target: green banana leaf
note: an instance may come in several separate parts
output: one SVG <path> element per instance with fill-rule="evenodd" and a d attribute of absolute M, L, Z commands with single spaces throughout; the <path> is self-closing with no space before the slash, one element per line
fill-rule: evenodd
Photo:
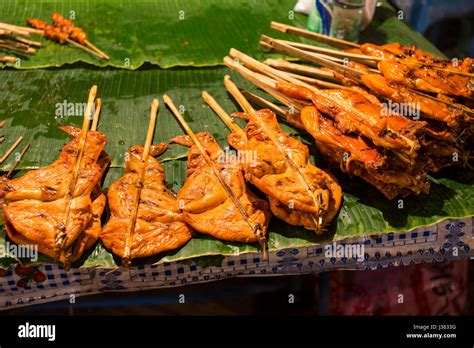
<path fill-rule="evenodd" d="M 0 71 L 0 90 L 5 92 L 0 104 L 0 120 L 6 120 L 6 125 L 0 131 L 7 138 L 0 148 L 2 154 L 21 134 L 25 138 L 15 152 L 19 152 L 24 144 L 31 143 L 31 147 L 20 166 L 22 170 L 46 165 L 54 161 L 68 137 L 56 128 L 60 124 L 81 125 L 82 114 L 66 116 L 57 114 L 64 104 L 84 103 L 92 83 L 99 86 L 98 94 L 103 104 L 99 127 L 108 137 L 107 149 L 112 159 L 112 167 L 107 174 L 104 189 L 123 174 L 124 162 L 123 154 L 130 145 L 143 143 L 147 128 L 150 103 L 153 98 L 168 94 L 176 104 L 184 107 L 186 120 L 195 132 L 210 131 L 224 148 L 228 131 L 222 123 L 203 102 L 200 95 L 203 90 L 208 90 L 228 112 L 237 111 L 236 107 L 226 94 L 222 77 L 228 72 L 239 86 L 255 92 L 254 87 L 223 67 L 159 69 L 149 66 L 134 71 L 111 69 L 95 69 L 88 66 L 74 66 L 67 69 L 50 69 L 17 71 L 11 70 Z M 269 250 L 307 245 L 354 236 L 370 235 L 411 229 L 420 226 L 429 225 L 450 217 L 464 217 L 474 215 L 474 173 L 453 168 L 431 178 L 432 186 L 430 194 L 399 201 L 388 201 L 372 187 L 357 179 L 338 174 L 344 190 L 344 202 L 341 211 L 324 236 L 316 236 L 313 232 L 290 226 L 274 218 L 269 229 Z M 142 262 L 159 262 L 186 259 L 209 255 L 229 255 L 258 250 L 258 246 L 223 242 L 200 234 L 181 249 Z M 160 157 L 165 167 L 169 187 L 176 191 L 181 187 L 186 176 L 186 149 L 174 144 L 171 149 Z M 161 142 L 183 132 L 175 119 L 162 103 L 159 112 L 154 142 Z M 117 261 L 99 243 L 95 250 L 87 255 L 81 262 L 85 266 L 115 267 Z M 284 124 L 284 131 L 295 135 L 311 147 L 317 164 L 325 169 L 325 163 L 315 151 L 311 138 Z M 2 166 L 1 170 L 7 170 L 14 161 L 14 154 Z"/>
<path fill-rule="evenodd" d="M 70 45 L 62 46 L 49 40 L 34 36 L 45 45 L 33 56 L 20 56 L 21 60 L 10 64 L 22 69 L 60 66 L 80 61 L 97 66 L 110 66 L 126 69 L 135 69 L 147 62 L 166 68 L 177 66 L 213 66 L 222 64 L 222 59 L 232 46 L 262 60 L 266 55 L 258 49 L 260 34 L 297 41 L 302 41 L 299 37 L 282 34 L 270 28 L 270 21 L 277 21 L 297 26 L 304 27 L 306 22 L 306 16 L 293 13 L 294 0 L 274 0 L 270 1 L 252 0 L 172 0 L 147 1 L 143 0 L 125 2 L 116 0 L 1 0 L 0 5 L 1 21 L 18 25 L 26 25 L 26 18 L 38 18 L 50 22 L 50 17 L 53 12 L 59 12 L 67 18 L 74 15 L 76 25 L 82 27 L 89 36 L 90 41 L 109 55 L 110 61 L 103 60 Z M 382 1 L 370 26 L 362 33 L 361 42 L 371 42 L 381 44 L 391 41 L 398 41 L 404 44 L 416 44 L 421 48 L 434 53 L 440 53 L 433 46 L 400 20 L 393 8 L 386 1 Z"/>

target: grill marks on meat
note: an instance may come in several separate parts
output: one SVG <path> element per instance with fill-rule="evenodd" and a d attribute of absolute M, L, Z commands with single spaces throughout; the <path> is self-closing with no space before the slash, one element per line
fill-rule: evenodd
<path fill-rule="evenodd" d="M 197 137 L 223 178 L 224 182 L 230 187 L 249 217 L 248 223 L 217 178 L 190 137 L 185 135 L 175 137 L 170 141 L 189 147 L 188 160 L 187 178 L 177 197 L 185 221 L 197 231 L 214 237 L 223 240 L 248 243 L 258 241 L 258 237 L 252 227 L 259 225 L 265 235 L 271 215 L 267 202 L 254 195 L 246 185 L 241 161 L 235 156 L 230 155 L 226 156 L 211 134 L 205 132 L 196 134 Z"/>
<path fill-rule="evenodd" d="M 72 174 L 76 157 L 78 153 L 81 129 L 73 127 L 65 126 L 60 128 L 74 138 L 65 145 L 56 161 L 47 167 L 29 171 L 22 177 L 4 182 L 0 189 L 0 195 L 4 200 L 3 209 L 5 214 L 7 234 L 15 242 L 21 244 L 38 244 L 39 251 L 53 258 L 57 257 L 54 251 L 56 235 L 61 231 L 67 231 L 64 247 L 59 257 L 59 261 L 64 262 L 66 249 L 71 248 L 72 255 L 69 259 L 73 262 L 81 257 L 83 252 L 91 247 L 96 241 L 100 231 L 100 219 L 106 202 L 105 197 L 100 188 L 100 182 L 103 174 L 110 161 L 108 154 L 103 151 L 107 139 L 101 132 L 91 131 L 88 134 L 80 167 L 77 184 L 71 203 L 71 208 L 67 226 L 63 226 L 68 202 L 65 196 Z"/>
<path fill-rule="evenodd" d="M 413 121 L 398 114 L 383 116 L 383 105 L 374 97 L 364 92 L 341 90 L 329 90 L 324 92 L 334 97 L 335 100 L 344 100 L 357 110 L 365 115 L 366 123 L 364 127 L 357 126 L 359 119 L 355 118 L 341 106 L 331 107 L 332 104 L 321 104 L 319 98 L 313 98 L 313 92 L 303 87 L 279 82 L 276 89 L 293 98 L 313 100 L 314 105 L 303 108 L 300 115 L 301 122 L 305 130 L 313 136 L 319 149 L 333 166 L 338 166 L 343 172 L 360 177 L 374 186 L 388 198 L 392 199 L 398 196 L 406 196 L 413 193 L 417 194 L 428 191 L 429 187 L 426 176 L 429 169 L 429 163 L 427 159 L 419 156 L 419 150 L 421 146 L 419 139 L 423 136 L 426 123 L 421 121 Z M 397 134 L 396 141 L 405 139 L 415 144 L 416 151 L 412 153 L 410 162 L 405 161 L 397 156 L 397 151 L 387 142 L 377 141 L 377 138 L 390 139 L 393 134 Z M 405 148 L 400 141 L 400 151 Z M 369 132 L 364 130 L 369 127 L 373 129 Z"/>
<path fill-rule="evenodd" d="M 155 157 L 167 150 L 167 144 L 162 143 L 155 145 L 151 145 L 150 154 L 146 160 L 146 170 L 138 208 L 137 218 L 131 248 L 131 259 L 151 256 L 162 252 L 179 248 L 188 242 L 192 236 L 192 230 L 184 223 L 178 208 L 177 200 L 166 187 L 164 169 Z M 124 176 L 112 184 L 108 191 L 108 198 L 111 215 L 110 219 L 101 232 L 100 237 L 106 248 L 110 250 L 119 257 L 123 257 L 128 228 L 132 212 L 134 197 L 139 184 L 139 170 L 144 146 L 133 146 L 127 153 L 127 162 Z"/>
<path fill-rule="evenodd" d="M 356 91 L 340 90 L 326 90 L 319 95 L 306 88 L 292 84 L 278 82 L 276 88 L 286 95 L 296 99 L 311 100 L 319 111 L 331 117 L 334 121 L 334 125 L 344 134 L 358 134 L 365 137 L 377 146 L 391 151 L 408 163 L 413 164 L 416 158 L 416 153 L 420 146 L 418 135 L 423 131 L 424 123 L 412 121 L 399 115 L 383 116 L 383 106 L 379 101 Z M 352 110 L 346 107 L 350 106 Z"/>

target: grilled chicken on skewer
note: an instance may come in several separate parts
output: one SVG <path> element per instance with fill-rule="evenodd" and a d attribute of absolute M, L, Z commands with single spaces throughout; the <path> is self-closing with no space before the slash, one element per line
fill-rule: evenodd
<path fill-rule="evenodd" d="M 301 86 L 279 82 L 276 86 L 276 89 L 286 95 L 293 98 L 303 100 L 311 100 L 319 111 L 333 118 L 339 130 L 345 134 L 357 133 L 365 136 L 371 140 L 375 145 L 394 151 L 399 150 L 411 153 L 408 163 L 413 164 L 416 158 L 416 152 L 420 146 L 418 139 L 423 130 L 425 123 L 412 121 L 400 115 L 390 115 L 384 116 L 383 107 L 380 103 L 375 103 L 373 99 L 362 93 L 356 91 L 352 92 L 347 90 L 324 90 L 324 94 L 330 96 L 332 99 L 322 98 L 308 89 Z M 348 104 L 354 109 L 358 111 L 357 113 L 350 112 L 342 107 L 343 104 Z M 359 116 L 362 112 L 366 116 L 363 120 Z"/>
<path fill-rule="evenodd" d="M 255 151 L 257 160 L 255 164 L 244 165 L 245 178 L 268 196 L 272 212 L 279 218 L 290 224 L 299 226 L 318 231 L 320 225 L 325 226 L 333 219 L 341 204 L 342 192 L 340 187 L 332 176 L 311 164 L 309 160 L 309 149 L 299 141 L 286 135 L 281 129 L 273 112 L 265 109 L 257 111 L 258 117 L 273 133 L 275 137 L 279 139 L 279 146 L 289 155 L 303 175 L 311 190 L 317 198 L 317 205 L 315 205 L 312 198 L 300 181 L 296 170 L 287 164 L 285 159 L 268 139 L 265 132 L 245 113 L 235 113 L 230 116 L 242 118 L 249 121 L 243 129 L 244 133 L 232 133 L 228 138 L 229 144 L 238 151 Z M 317 220 L 321 218 L 321 223 Z"/>
<path fill-rule="evenodd" d="M 177 197 L 185 221 L 198 232 L 208 234 L 222 240 L 248 243 L 259 241 L 259 237 L 251 226 L 260 225 L 263 234 L 265 235 L 271 215 L 267 202 L 254 195 L 246 186 L 241 162 L 236 156 L 225 154 L 216 141 L 208 132 L 195 134 L 217 168 L 221 176 L 233 192 L 246 212 L 249 218 L 250 226 L 247 222 L 224 189 L 192 140 L 189 136 L 177 136 L 170 141 L 190 147 L 188 155 L 188 169 L 187 178 Z M 242 159 L 252 161 L 252 158 Z"/>
<path fill-rule="evenodd" d="M 229 178 L 226 172 L 222 172 L 227 168 L 220 168 L 211 157 L 206 148 L 201 142 L 198 136 L 196 136 L 172 101 L 169 96 L 164 95 L 163 99 L 195 145 L 194 149 L 200 154 L 200 159 L 206 161 L 206 166 L 212 173 L 213 179 L 219 183 L 219 187 L 215 186 L 213 188 L 221 188 L 221 192 L 214 190 L 211 192 L 207 192 L 203 200 L 208 202 L 208 208 L 212 208 L 212 204 L 209 200 L 213 200 L 223 198 L 222 194 L 224 191 L 227 197 L 227 202 L 232 203 L 230 213 L 236 212 L 239 216 L 234 216 L 242 223 L 247 226 L 248 232 L 252 233 L 261 246 L 263 259 L 267 259 L 267 248 L 266 229 L 268 222 L 269 216 L 264 213 L 262 217 L 261 211 L 256 211 L 257 207 L 251 207 L 250 211 L 247 203 L 252 200 L 248 195 L 242 195 L 241 192 L 235 192 L 231 184 L 228 183 Z M 228 216 L 222 215 L 222 211 L 218 209 L 213 212 L 224 220 L 228 220 Z M 194 194 L 189 190 L 193 187 L 188 186 L 184 193 L 191 196 Z M 205 229 L 204 225 L 200 225 L 199 228 L 203 228 L 203 232 L 211 232 Z M 257 200 L 253 200 L 251 204 L 258 204 Z M 263 225 L 260 224 L 261 218 L 264 218 Z M 179 205 L 184 205 L 185 202 L 181 200 Z M 211 216 L 207 215 L 208 221 Z M 205 175 L 205 171 L 200 173 Z M 244 198 L 249 197 L 248 201 Z M 257 221 L 253 220 L 257 217 Z"/>
<path fill-rule="evenodd" d="M 39 19 L 27 19 L 27 24 L 32 27 L 39 30 L 39 32 L 47 38 L 58 43 L 63 44 L 68 43 L 73 45 L 89 53 L 101 58 L 104 58 L 104 56 L 77 42 L 73 40 L 71 40 L 69 35 L 66 31 L 62 31 L 60 28 L 49 24 Z"/>
<path fill-rule="evenodd" d="M 389 199 L 393 199 L 398 196 L 405 197 L 412 193 L 427 193 L 429 189 L 429 184 L 426 180 L 426 175 L 429 167 L 427 162 L 418 160 L 416 164 L 408 169 L 398 160 L 386 155 L 383 151 L 378 149 L 359 136 L 349 135 L 344 134 L 338 129 L 333 120 L 323 117 L 313 105 L 302 109 L 301 114 L 301 119 L 305 129 L 314 137 L 317 147 L 331 163 L 338 165 L 343 172 L 360 177 L 374 186 Z"/>
<path fill-rule="evenodd" d="M 332 220 L 339 209 L 342 197 L 342 192 L 340 187 L 332 176 L 310 163 L 308 148 L 299 141 L 286 135 L 281 129 L 274 113 L 269 110 L 256 111 L 247 109 L 251 113 L 238 113 L 233 115 L 250 121 L 242 130 L 223 112 L 217 112 L 220 118 L 230 127 L 233 133 L 228 136 L 228 142 L 237 151 L 245 153 L 255 153 L 255 160 L 253 164 L 249 163 L 244 164 L 245 178 L 268 196 L 270 207 L 275 216 L 292 225 L 303 226 L 308 229 L 314 230 L 318 233 Z"/>
<path fill-rule="evenodd" d="M 408 63 L 422 64 L 431 67 L 436 67 L 447 71 L 458 72 L 463 72 L 470 73 L 474 71 L 474 60 L 471 58 L 466 58 L 462 60 L 455 60 L 449 61 L 430 54 L 414 46 L 404 46 L 397 42 L 379 46 L 374 44 L 366 43 L 362 44 L 359 48 L 346 50 L 347 52 L 360 53 L 388 60 L 397 61 Z"/>
<path fill-rule="evenodd" d="M 57 13 L 53 13 L 51 17 L 54 23 L 54 26 L 60 29 L 62 33 L 67 33 L 68 36 L 73 40 L 83 45 L 87 45 L 88 46 L 99 54 L 103 58 L 107 60 L 110 58 L 107 55 L 90 42 L 87 35 L 82 28 L 75 26 L 72 21 L 64 18 L 61 14 Z"/>
<path fill-rule="evenodd" d="M 414 67 L 393 61 L 381 61 L 378 65 L 380 72 L 390 81 L 401 84 L 413 89 L 427 92 L 444 94 L 463 97 L 472 100 L 474 99 L 474 78 L 455 74 L 449 71 L 442 71 L 423 66 L 419 67 Z"/>
<path fill-rule="evenodd" d="M 112 184 L 108 191 L 108 195 L 111 217 L 101 233 L 101 239 L 106 247 L 122 258 L 123 266 L 130 266 L 133 259 L 151 256 L 159 253 L 177 248 L 187 243 L 192 237 L 190 228 L 184 223 L 174 196 L 166 187 L 164 170 L 160 163 L 154 158 L 164 152 L 169 147 L 164 143 L 152 145 L 159 102 L 155 98 L 151 105 L 150 120 L 145 145 L 132 147 L 126 154 L 126 167 L 124 176 Z"/>
<path fill-rule="evenodd" d="M 79 151 L 81 132 L 79 128 L 64 126 L 60 129 L 75 137 L 64 146 L 58 159 L 49 166 L 28 172 L 22 177 L 4 182 L 0 190 L 0 195 L 4 200 L 3 208 L 5 215 L 5 224 L 8 235 L 14 242 L 22 244 L 38 244 L 39 251 L 53 258 L 57 258 L 56 243 L 57 236 L 61 231 L 66 233 L 64 245 L 58 260 L 64 262 L 66 258 L 65 252 L 67 248 L 72 248 L 71 262 L 77 260 L 83 252 L 94 244 L 100 230 L 100 217 L 105 206 L 105 197 L 100 190 L 100 184 L 101 178 L 110 160 L 109 156 L 103 151 L 107 138 L 100 132 L 89 132 L 84 147 L 84 156 L 80 165 L 78 178 L 71 203 L 71 208 L 67 225 L 64 225 L 64 216 L 68 201 L 65 196 Z"/>
<path fill-rule="evenodd" d="M 127 162 L 124 176 L 110 186 L 107 195 L 111 214 L 110 219 L 101 232 L 100 237 L 105 247 L 118 256 L 123 258 L 125 254 L 125 247 L 129 224 L 134 208 L 134 198 L 139 186 L 141 166 L 144 171 L 144 180 L 142 186 L 130 252 L 131 259 L 146 257 L 181 247 L 192 238 L 192 230 L 184 223 L 178 207 L 178 203 L 172 192 L 167 189 L 165 182 L 165 173 L 161 164 L 154 158 L 167 150 L 165 142 L 151 146 L 144 165 L 141 158 L 144 150 L 144 146 L 132 146 L 126 154 Z"/>

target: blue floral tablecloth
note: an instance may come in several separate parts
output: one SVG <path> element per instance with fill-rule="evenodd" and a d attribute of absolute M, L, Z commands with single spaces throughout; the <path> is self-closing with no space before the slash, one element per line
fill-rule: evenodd
<path fill-rule="evenodd" d="M 328 257 L 326 252 L 328 243 L 298 248 L 291 248 L 270 252 L 268 260 L 262 260 L 260 254 L 254 253 L 225 257 L 219 266 L 201 266 L 193 262 L 175 262 L 129 268 L 108 269 L 88 268 L 73 269 L 66 272 L 60 265 L 46 264 L 37 268 L 46 278 L 40 282 L 30 282 L 26 288 L 18 286 L 19 276 L 10 268 L 4 276 L 0 277 L 0 310 L 22 306 L 66 299 L 111 291 L 135 291 L 178 286 L 213 281 L 231 277 L 250 276 L 273 276 L 295 274 L 317 273 L 334 270 L 370 270 L 422 263 L 439 262 L 450 260 L 474 258 L 474 242 L 473 217 L 460 219 L 448 219 L 431 226 L 421 227 L 408 232 L 388 233 L 366 237 L 355 237 L 337 241 L 341 245 L 363 245 L 363 258 Z"/>

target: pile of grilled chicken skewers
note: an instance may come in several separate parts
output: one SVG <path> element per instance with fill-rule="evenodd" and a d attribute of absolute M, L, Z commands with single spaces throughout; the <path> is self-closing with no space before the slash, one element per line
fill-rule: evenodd
<path fill-rule="evenodd" d="M 389 199 L 429 192 L 427 174 L 452 165 L 469 166 L 473 130 L 473 112 L 474 86 L 473 61 L 470 57 L 461 61 L 445 61 L 430 55 L 412 46 L 408 47 L 396 43 L 383 46 L 368 44 L 358 45 L 340 40 L 330 38 L 278 23 L 272 23 L 272 28 L 340 46 L 344 44 L 349 48 L 343 51 L 330 49 L 262 36 L 260 44 L 266 49 L 290 55 L 319 67 L 272 59 L 262 63 L 234 49 L 230 50 L 230 57 L 225 57 L 225 64 L 270 94 L 280 106 L 253 94 L 248 95 L 255 103 L 271 108 L 287 122 L 309 133 L 314 137 L 316 146 L 332 165 L 351 175 L 358 176 L 374 186 Z"/>
<path fill-rule="evenodd" d="M 126 166 L 124 175 L 110 186 L 106 198 L 101 189 L 101 182 L 110 159 L 105 151 L 106 135 L 97 130 L 100 100 L 95 101 L 96 87 L 91 88 L 82 129 L 62 127 L 73 139 L 66 144 L 57 161 L 47 167 L 30 171 L 18 179 L 0 181 L 0 189 L 8 237 L 20 244 L 38 244 L 41 252 L 63 263 L 67 269 L 100 238 L 106 248 L 122 259 L 122 264 L 128 266 L 136 259 L 154 255 L 181 247 L 193 237 L 194 231 L 228 241 L 259 244 L 266 257 L 267 228 L 272 215 L 288 223 L 321 233 L 336 215 L 341 205 L 342 189 L 333 176 L 311 164 L 308 147 L 282 130 L 276 117 L 311 134 L 317 147 L 329 163 L 349 174 L 361 177 L 390 199 L 428 192 L 427 174 L 451 165 L 468 165 L 470 138 L 472 134 L 472 111 L 471 60 L 465 60 L 456 65 L 440 60 L 412 47 L 363 45 L 343 52 L 330 50 L 336 57 L 302 49 L 301 43 L 294 46 L 264 36 L 262 43 L 265 47 L 322 65 L 323 69 L 279 60 L 262 63 L 234 49 L 224 60 L 225 64 L 271 95 L 278 104 L 238 88 L 227 75 L 224 79 L 225 87 L 244 111 L 230 115 L 205 91 L 202 98 L 229 129 L 228 144 L 240 154 L 247 154 L 251 160 L 240 161 L 236 156 L 227 156 L 209 132 L 194 133 L 169 97 L 164 95 L 164 101 L 187 134 L 171 138 L 170 142 L 189 147 L 187 178 L 177 195 L 166 187 L 164 169 L 156 158 L 168 149 L 167 143 L 152 144 L 159 102 L 154 100 L 151 107 L 150 122 L 145 144 L 131 147 L 125 156 Z M 380 100 L 420 104 L 418 117 L 396 113 Z M 102 228 L 100 219 L 107 201 L 110 208 L 110 219 Z M 231 116 L 248 121 L 242 129 Z M 256 111 L 249 102 L 266 107 Z M 342 54 L 350 55 L 350 60 L 339 61 Z M 249 185 L 261 192 L 259 197 L 249 189 Z M 435 84 L 433 73 L 445 83 Z M 343 45 L 338 40 L 322 38 Z M 281 30 L 282 24 L 273 24 Z"/>

